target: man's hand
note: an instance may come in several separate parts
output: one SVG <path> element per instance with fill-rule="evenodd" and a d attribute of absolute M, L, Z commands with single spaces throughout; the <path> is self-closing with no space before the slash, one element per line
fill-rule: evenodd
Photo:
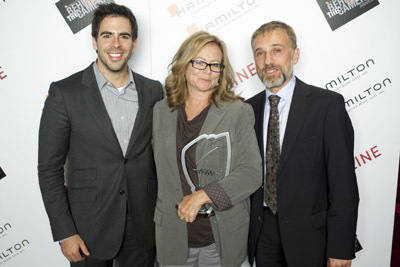
<path fill-rule="evenodd" d="M 338 259 L 328 258 L 327 267 L 351 267 L 351 260 L 346 260 Z"/>
<path fill-rule="evenodd" d="M 84 242 L 79 235 L 74 235 L 60 243 L 62 252 L 67 259 L 71 262 L 76 262 L 85 260 L 87 258 L 84 256 L 89 256 L 90 254 Z"/>
<path fill-rule="evenodd" d="M 178 216 L 183 220 L 190 223 L 194 221 L 195 220 L 198 213 L 203 204 L 208 203 L 212 203 L 212 201 L 207 195 L 204 190 L 200 190 L 190 195 L 185 196 L 182 201 L 178 204 Z"/>

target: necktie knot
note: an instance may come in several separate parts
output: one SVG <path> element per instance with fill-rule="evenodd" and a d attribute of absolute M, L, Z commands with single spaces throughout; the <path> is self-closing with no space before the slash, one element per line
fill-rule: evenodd
<path fill-rule="evenodd" d="M 270 95 L 269 98 L 270 103 L 271 107 L 277 107 L 279 103 L 280 99 L 281 98 L 277 95 Z"/>

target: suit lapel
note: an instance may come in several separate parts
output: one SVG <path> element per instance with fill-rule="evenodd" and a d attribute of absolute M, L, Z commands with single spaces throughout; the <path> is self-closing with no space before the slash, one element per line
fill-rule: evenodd
<path fill-rule="evenodd" d="M 122 154 L 121 148 L 115 133 L 110 119 L 103 101 L 97 83 L 96 79 L 94 74 L 93 65 L 91 65 L 86 69 L 84 70 L 82 79 L 83 89 L 81 92 L 82 97 L 95 121 L 104 134 L 107 141 L 112 143 L 112 147 L 114 147 L 116 153 Z"/>
<path fill-rule="evenodd" d="M 225 115 L 226 113 L 226 105 L 222 103 L 219 103 L 220 108 L 216 107 L 213 103 L 211 105 L 205 120 L 201 129 L 199 135 L 203 134 L 207 134 L 214 133 L 216 128 Z"/>
<path fill-rule="evenodd" d="M 256 100 L 256 102 L 254 106 L 253 104 L 255 116 L 255 130 L 260 151 L 261 156 L 264 157 L 265 152 L 264 149 L 264 143 L 263 145 L 264 139 L 264 113 L 265 111 L 266 93 L 264 89 L 259 95 Z"/>
<path fill-rule="evenodd" d="M 138 138 L 138 136 L 141 131 L 146 120 L 146 118 L 149 114 L 151 107 L 152 109 L 151 101 L 152 97 L 151 94 L 151 90 L 146 90 L 144 81 L 139 77 L 136 73 L 132 72 L 138 94 L 139 109 L 136 117 L 134 127 L 133 127 L 128 147 L 126 152 L 127 156 L 134 145 Z"/>
<path fill-rule="evenodd" d="M 307 113 L 308 107 L 308 95 L 311 93 L 303 82 L 296 78 L 296 83 L 290 108 L 287 124 L 284 137 L 281 155 L 280 160 L 280 164 L 279 169 L 281 170 L 284 166 L 296 141 L 302 126 Z"/>

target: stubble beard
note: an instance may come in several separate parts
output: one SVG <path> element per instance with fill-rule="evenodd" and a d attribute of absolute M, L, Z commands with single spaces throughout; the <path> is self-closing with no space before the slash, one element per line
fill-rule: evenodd
<path fill-rule="evenodd" d="M 102 55 L 98 54 L 98 58 L 108 71 L 116 73 L 123 71 L 127 66 L 128 64 L 128 62 L 131 56 L 131 54 L 126 57 L 121 65 L 118 65 L 114 67 L 112 65 L 108 64 L 106 60 L 104 59 Z"/>
<path fill-rule="evenodd" d="M 276 88 L 282 86 L 288 79 L 291 76 L 293 68 L 293 66 L 291 63 L 290 68 L 286 73 L 284 70 L 282 66 L 280 64 L 279 66 L 271 65 L 264 67 L 258 74 L 259 77 L 265 86 L 269 89 Z M 264 76 L 264 71 L 269 68 L 277 68 L 281 71 L 278 77 L 274 77 L 268 78 Z"/>

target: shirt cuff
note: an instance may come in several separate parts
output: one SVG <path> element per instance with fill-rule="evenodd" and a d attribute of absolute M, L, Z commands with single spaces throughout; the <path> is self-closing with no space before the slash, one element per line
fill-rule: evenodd
<path fill-rule="evenodd" d="M 229 198 L 225 192 L 221 185 L 216 182 L 212 182 L 203 188 L 205 192 L 208 196 L 213 202 L 211 205 L 216 211 L 222 211 L 228 209 L 233 206 Z"/>
<path fill-rule="evenodd" d="M 60 244 L 67 240 L 68 238 L 69 240 L 72 236 L 65 238 L 57 242 L 59 242 L 59 244 Z"/>

